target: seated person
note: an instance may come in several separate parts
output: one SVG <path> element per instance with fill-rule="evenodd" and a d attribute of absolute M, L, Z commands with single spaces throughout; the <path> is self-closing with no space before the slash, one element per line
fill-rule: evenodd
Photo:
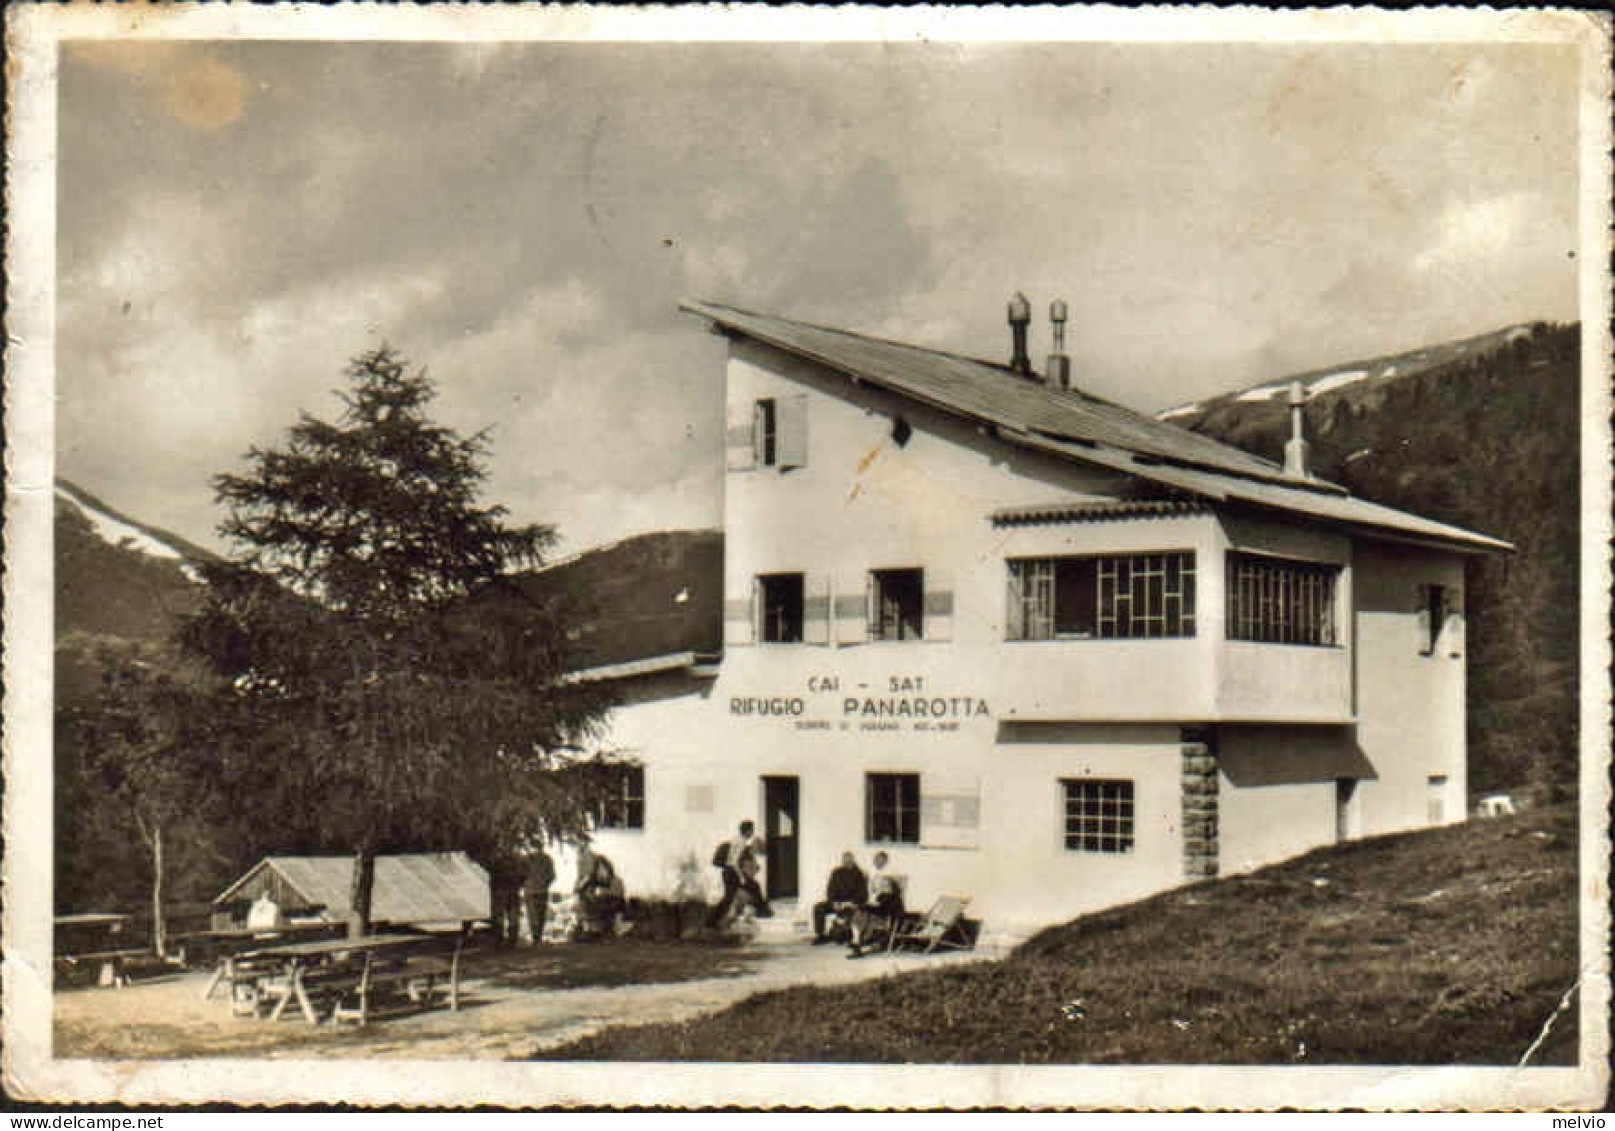
<path fill-rule="evenodd" d="M 619 921 L 626 907 L 625 888 L 609 859 L 602 855 L 592 854 L 588 871 L 577 888 L 580 914 L 587 927 L 601 933 L 619 933 Z"/>
<path fill-rule="evenodd" d="M 855 855 L 849 851 L 842 855 L 841 864 L 830 873 L 827 883 L 825 898 L 814 905 L 813 911 L 814 945 L 821 945 L 829 941 L 826 931 L 826 920 L 833 912 L 844 924 L 848 924 L 869 899 L 867 878 L 856 863 Z"/>
<path fill-rule="evenodd" d="M 889 859 L 885 851 L 876 853 L 873 859 L 874 869 L 869 879 L 870 900 L 853 920 L 850 958 L 860 957 L 865 946 L 871 945 L 871 938 L 880 931 L 891 932 L 904 913 L 903 897 L 900 879 L 886 870 Z"/>

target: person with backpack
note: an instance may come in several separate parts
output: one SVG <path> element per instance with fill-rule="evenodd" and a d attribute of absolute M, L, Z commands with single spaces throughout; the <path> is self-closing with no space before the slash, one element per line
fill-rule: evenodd
<path fill-rule="evenodd" d="M 753 903 L 758 918 L 769 918 L 773 914 L 756 880 L 765 848 L 763 839 L 755 834 L 755 824 L 746 819 L 739 825 L 739 835 L 734 839 L 720 843 L 714 851 L 712 864 L 719 868 L 724 889 L 722 897 L 709 918 L 708 926 L 718 928 L 732 908 L 738 894 L 744 892 Z"/>

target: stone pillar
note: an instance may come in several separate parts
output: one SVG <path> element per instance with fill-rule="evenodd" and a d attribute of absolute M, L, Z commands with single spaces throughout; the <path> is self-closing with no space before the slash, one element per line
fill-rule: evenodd
<path fill-rule="evenodd" d="M 1190 880 L 1217 877 L 1219 868 L 1218 811 L 1218 763 L 1214 730 L 1206 727 L 1184 727 L 1181 733 L 1181 825 L 1183 848 L 1184 877 Z"/>

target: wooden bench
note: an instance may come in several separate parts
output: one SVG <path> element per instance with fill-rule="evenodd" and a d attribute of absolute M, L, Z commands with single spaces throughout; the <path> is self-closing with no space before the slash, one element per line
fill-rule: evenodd
<path fill-rule="evenodd" d="M 457 1011 L 459 1004 L 459 973 L 464 939 L 457 938 L 451 955 L 447 958 L 434 954 L 416 955 L 390 961 L 367 952 L 357 978 L 349 977 L 331 980 L 328 984 L 335 997 L 330 1016 L 333 1025 L 350 1020 L 363 1027 L 371 1015 L 373 999 L 402 991 L 409 1001 L 421 1009 L 430 1008 L 437 989 L 446 984 L 450 1011 Z"/>
<path fill-rule="evenodd" d="M 153 965 L 163 965 L 162 960 L 143 947 L 72 955 L 59 955 L 54 958 L 54 968 L 64 982 L 74 980 L 94 969 L 96 985 L 106 987 L 121 987 L 127 984 L 133 970 Z"/>

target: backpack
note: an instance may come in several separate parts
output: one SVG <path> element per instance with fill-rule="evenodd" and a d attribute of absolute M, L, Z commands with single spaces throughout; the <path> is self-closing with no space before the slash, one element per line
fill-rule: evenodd
<path fill-rule="evenodd" d="M 724 868 L 728 866 L 729 852 L 729 841 L 723 841 L 718 844 L 713 853 L 711 862 L 714 867 Z"/>

